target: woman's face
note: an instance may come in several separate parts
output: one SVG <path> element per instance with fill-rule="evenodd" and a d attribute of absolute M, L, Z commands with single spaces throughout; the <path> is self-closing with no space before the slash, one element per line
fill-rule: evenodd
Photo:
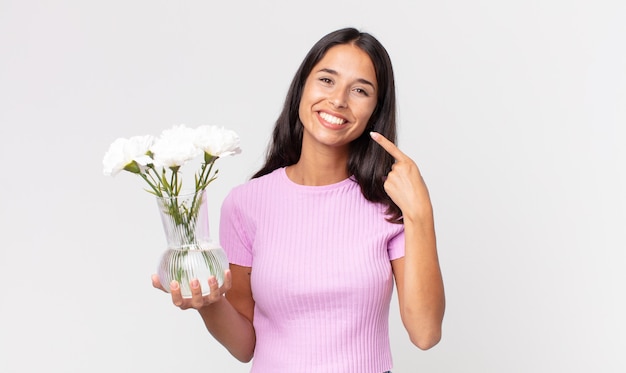
<path fill-rule="evenodd" d="M 347 149 L 349 143 L 359 137 L 363 132 L 376 106 L 378 90 L 375 71 L 372 61 L 366 53 L 358 47 L 351 44 L 344 44 L 331 47 L 322 59 L 314 66 L 305 83 L 299 108 L 299 117 L 304 126 L 303 147 L 309 144 Z"/>

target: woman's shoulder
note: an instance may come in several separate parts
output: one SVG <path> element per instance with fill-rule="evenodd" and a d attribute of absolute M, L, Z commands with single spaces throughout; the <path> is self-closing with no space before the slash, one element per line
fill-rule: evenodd
<path fill-rule="evenodd" d="M 284 168 L 279 168 L 268 174 L 248 180 L 247 181 L 232 188 L 226 198 L 235 198 L 239 199 L 246 198 L 258 198 L 259 194 L 277 189 L 281 182 L 283 182 Z"/>
<path fill-rule="evenodd" d="M 252 178 L 243 183 L 235 188 L 244 189 L 257 188 L 265 186 L 269 184 L 273 184 L 280 183 L 285 175 L 285 168 L 283 167 L 275 170 L 267 174 L 258 177 Z"/>

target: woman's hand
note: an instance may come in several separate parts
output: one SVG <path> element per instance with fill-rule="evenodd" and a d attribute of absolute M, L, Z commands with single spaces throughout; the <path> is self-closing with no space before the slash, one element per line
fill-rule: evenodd
<path fill-rule="evenodd" d="M 384 184 L 385 191 L 402 212 L 405 219 L 412 219 L 421 217 L 425 213 L 427 216 L 432 214 L 432 208 L 428 191 L 426 185 L 418 168 L 415 162 L 405 154 L 394 144 L 382 135 L 376 132 L 371 132 L 370 134 L 373 140 L 386 150 L 396 161 L 393 165 Z M 420 216 L 413 216 L 418 213 Z"/>
<path fill-rule="evenodd" d="M 197 279 L 193 279 L 190 283 L 192 294 L 192 298 L 183 298 L 181 294 L 179 283 L 175 281 L 170 282 L 170 292 L 173 304 L 184 310 L 191 308 L 198 310 L 220 301 L 224 299 L 223 295 L 232 287 L 232 277 L 229 269 L 224 270 L 224 283 L 220 288 L 218 285 L 217 279 L 213 276 L 208 279 L 210 294 L 202 297 L 202 290 L 199 282 Z M 152 283 L 154 287 L 163 291 L 167 292 L 164 287 L 163 287 L 157 274 L 152 274 Z"/>

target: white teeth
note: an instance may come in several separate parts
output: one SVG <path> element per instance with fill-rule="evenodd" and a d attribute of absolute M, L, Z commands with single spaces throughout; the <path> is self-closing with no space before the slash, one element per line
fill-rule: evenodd
<path fill-rule="evenodd" d="M 320 112 L 320 117 L 321 117 L 326 121 L 333 124 L 338 125 L 344 124 L 346 120 L 336 117 L 324 112 Z"/>

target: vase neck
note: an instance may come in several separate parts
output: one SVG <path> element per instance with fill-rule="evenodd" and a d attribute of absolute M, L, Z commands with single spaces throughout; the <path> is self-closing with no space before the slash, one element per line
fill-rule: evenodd
<path fill-rule="evenodd" d="M 206 195 L 203 190 L 196 193 L 186 194 L 173 197 L 157 197 L 157 201 L 164 230 L 168 246 L 176 248 L 194 246 L 210 241 L 208 214 L 206 199 Z"/>

